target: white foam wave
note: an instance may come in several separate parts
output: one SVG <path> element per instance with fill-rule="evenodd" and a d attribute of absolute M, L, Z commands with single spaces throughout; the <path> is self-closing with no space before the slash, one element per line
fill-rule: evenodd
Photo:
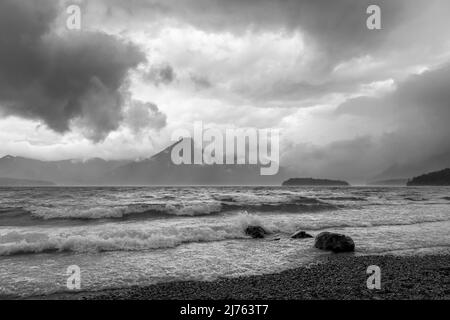
<path fill-rule="evenodd" d="M 190 202 L 185 204 L 177 205 L 168 204 L 166 207 L 167 212 L 175 215 L 186 216 L 193 216 L 210 214 L 220 212 L 222 207 L 221 202 L 210 201 L 212 202 Z"/>
<path fill-rule="evenodd" d="M 263 225 L 258 217 L 246 214 L 235 216 L 228 224 L 182 225 L 178 224 L 160 228 L 140 227 L 133 224 L 131 228 L 110 224 L 88 230 L 81 228 L 71 228 L 58 232 L 51 231 L 31 232 L 10 231 L 4 234 L 0 234 L 0 255 L 7 255 L 27 253 L 37 253 L 51 251 L 91 252 L 110 251 L 129 251 L 175 247 L 183 243 L 194 242 L 204 242 L 246 238 L 244 230 L 249 225 Z"/>
<path fill-rule="evenodd" d="M 85 207 L 78 207 L 72 206 L 52 208 L 46 207 L 37 207 L 29 208 L 33 216 L 46 220 L 51 219 L 95 219 L 118 218 L 122 218 L 132 214 L 136 214 L 150 212 L 170 215 L 183 216 L 190 216 L 205 215 L 213 213 L 220 212 L 221 208 L 220 202 L 209 202 L 170 203 L 165 204 L 163 203 L 133 204 L 125 206 L 117 206 L 113 207 L 109 206 Z"/>
<path fill-rule="evenodd" d="M 439 223 L 447 223 L 449 217 L 412 217 L 403 221 L 384 220 L 370 221 L 365 221 L 349 219 L 339 220 L 335 217 L 322 216 L 319 220 L 314 216 L 299 219 L 294 216 L 261 216 L 244 213 L 232 216 L 223 216 L 219 219 L 214 220 L 203 218 L 188 221 L 172 220 L 158 220 L 145 222 L 121 223 L 108 223 L 90 226 L 89 228 L 82 227 L 34 228 L 31 232 L 29 228 L 0 230 L 0 256 L 24 253 L 37 253 L 49 251 L 91 252 L 112 251 L 125 251 L 146 250 L 162 248 L 172 248 L 184 243 L 195 242 L 207 242 L 234 239 L 244 239 L 249 237 L 245 234 L 245 228 L 250 225 L 260 226 L 272 233 L 290 234 L 299 229 L 303 230 L 316 231 L 328 229 L 357 228 L 369 228 L 383 226 L 396 226 L 438 222 Z"/>

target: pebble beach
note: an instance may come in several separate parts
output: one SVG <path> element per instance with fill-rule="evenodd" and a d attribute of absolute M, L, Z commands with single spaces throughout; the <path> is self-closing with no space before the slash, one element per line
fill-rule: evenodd
<path fill-rule="evenodd" d="M 143 287 L 137 286 L 125 289 L 116 289 L 97 292 L 86 292 L 74 294 L 54 295 L 54 299 L 115 299 L 188 300 L 204 299 L 208 300 L 213 299 L 282 300 L 290 299 L 295 300 L 315 300 L 319 299 L 346 300 L 359 300 L 384 299 L 388 300 L 435 299 L 450 300 L 450 255 L 400 256 L 363 256 L 341 255 L 329 255 L 323 262 L 316 264 L 284 271 L 280 273 L 206 281 L 190 281 L 162 283 Z M 368 289 L 366 281 L 369 276 L 366 272 L 369 265 L 379 266 L 381 270 L 381 289 Z"/>

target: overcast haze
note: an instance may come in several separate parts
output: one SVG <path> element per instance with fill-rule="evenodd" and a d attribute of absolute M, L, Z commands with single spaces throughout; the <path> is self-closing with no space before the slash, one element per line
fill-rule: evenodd
<path fill-rule="evenodd" d="M 219 128 L 249 127 L 281 129 L 281 164 L 296 170 L 299 175 L 347 179 L 358 182 L 379 176 L 389 168 L 414 165 L 421 170 L 429 169 L 424 164 L 440 158 L 438 165 L 449 165 L 450 155 L 450 2 L 446 0 L 424 1 L 404 1 L 232 0 L 152 0 L 112 1 L 0 0 L 0 157 L 9 154 L 48 160 L 74 158 L 135 159 L 148 157 L 169 145 L 171 133 L 180 127 L 191 128 L 195 120 Z M 82 15 L 81 31 L 66 30 L 67 4 L 80 4 Z M 368 30 L 366 9 L 370 3 L 381 6 L 382 30 Z"/>

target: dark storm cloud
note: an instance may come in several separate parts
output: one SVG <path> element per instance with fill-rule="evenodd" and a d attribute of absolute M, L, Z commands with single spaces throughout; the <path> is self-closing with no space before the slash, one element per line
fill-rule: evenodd
<path fill-rule="evenodd" d="M 276 32 L 288 37 L 290 33 L 298 32 L 302 35 L 306 49 L 298 51 L 298 64 L 305 67 L 298 72 L 300 79 L 295 79 L 289 76 L 284 79 L 273 79 L 272 84 L 260 89 L 256 84 L 249 88 L 244 84 L 233 87 L 238 95 L 256 102 L 260 105 L 274 105 L 287 99 L 287 103 L 317 98 L 322 95 L 337 93 L 345 94 L 357 91 L 361 84 L 393 78 L 406 70 L 410 66 L 423 61 L 422 56 L 417 57 L 416 53 L 426 50 L 429 59 L 433 59 L 434 46 L 438 46 L 446 39 L 443 33 L 436 33 L 435 30 L 443 30 L 448 27 L 445 22 L 447 18 L 442 12 L 450 8 L 450 2 L 443 0 L 432 0 L 428 1 L 414 0 L 286 0 L 137 0 L 130 2 L 114 0 L 102 1 L 117 19 L 128 14 L 135 21 L 158 23 L 177 22 L 187 23 L 207 32 L 220 32 L 231 33 L 239 37 L 249 30 L 256 34 L 264 32 Z M 368 15 L 366 11 L 369 5 L 378 5 L 381 9 L 382 30 L 369 30 L 366 25 Z M 335 72 L 335 68 L 342 64 L 348 63 L 345 72 Z M 363 59 L 357 70 L 355 66 L 360 58 L 367 58 L 367 62 Z M 398 52 L 410 52 L 407 57 Z M 372 61 L 377 67 L 369 66 Z M 260 100 L 268 101 L 262 104 Z"/>
<path fill-rule="evenodd" d="M 161 64 L 163 65 L 158 65 L 152 66 L 148 72 L 144 75 L 144 78 L 149 81 L 158 86 L 161 84 L 163 84 L 167 85 L 171 83 L 175 80 L 176 76 L 176 75 L 172 67 L 168 64 Z"/>
<path fill-rule="evenodd" d="M 205 76 L 194 74 L 190 74 L 190 79 L 194 85 L 196 89 L 200 90 L 201 89 L 207 89 L 212 87 L 212 84 L 210 80 Z"/>
<path fill-rule="evenodd" d="M 3 115 L 15 115 L 26 118 L 43 120 L 51 129 L 61 133 L 68 131 L 73 120 L 83 127 L 88 138 L 98 141 L 106 137 L 108 133 L 118 128 L 123 117 L 122 113 L 123 99 L 121 92 L 128 71 L 145 61 L 145 57 L 138 48 L 115 37 L 101 33 L 78 31 L 67 32 L 60 35 L 51 32 L 51 25 L 55 21 L 58 11 L 57 2 L 50 0 L 19 1 L 15 0 L 1 0 L 0 6 L 0 110 Z"/>
<path fill-rule="evenodd" d="M 362 136 L 354 139 L 338 141 L 322 146 L 317 146 L 305 143 L 289 146 L 290 152 L 283 157 L 282 163 L 300 176 L 310 177 L 310 176 L 326 178 L 347 179 L 352 182 L 362 182 L 368 177 L 375 175 L 389 163 L 385 161 L 378 155 L 378 145 L 376 141 L 368 136 Z"/>
<path fill-rule="evenodd" d="M 395 153 L 401 150 L 402 156 L 411 161 L 450 152 L 450 145 L 448 141 L 450 134 L 450 128 L 449 124 L 450 116 L 450 65 L 446 65 L 434 70 L 427 71 L 419 75 L 415 75 L 398 84 L 397 90 L 381 98 L 371 98 L 350 100 L 339 107 L 338 112 L 359 115 L 360 119 L 366 118 L 371 121 L 390 122 L 396 123 L 396 128 L 389 140 L 384 141 L 391 147 L 386 152 Z"/>
<path fill-rule="evenodd" d="M 365 54 L 377 50 L 380 46 L 396 28 L 425 8 L 426 4 L 422 1 L 400 0 L 395 1 L 383 0 L 333 0 L 278 0 L 189 0 L 181 1 L 169 0 L 159 1 L 139 0 L 131 2 L 115 1 L 104 1 L 109 8 L 121 9 L 135 17 L 139 17 L 140 11 L 144 18 L 149 19 L 149 14 L 153 19 L 169 16 L 210 31 L 225 31 L 240 34 L 249 28 L 254 31 L 262 31 L 283 29 L 288 30 L 300 30 L 305 33 L 309 44 L 317 46 L 320 53 L 324 54 L 334 61 L 339 61 L 352 56 Z M 367 29 L 366 22 L 368 15 L 366 11 L 369 5 L 380 5 L 382 13 L 382 31 L 374 32 Z M 329 61 L 324 61 L 326 66 Z"/>
<path fill-rule="evenodd" d="M 379 118 L 384 118 L 388 117 L 398 119 L 401 127 L 409 127 L 411 123 L 408 121 L 413 120 L 428 124 L 433 132 L 438 132 L 444 129 L 450 131 L 448 124 L 450 117 L 450 65 L 446 65 L 434 70 L 426 71 L 421 74 L 411 76 L 404 81 L 399 83 L 396 90 L 382 97 L 361 97 L 349 100 L 338 107 L 336 114 L 350 114 L 364 117 Z"/>
<path fill-rule="evenodd" d="M 299 29 L 305 33 L 307 44 L 318 46 L 318 51 L 337 61 L 353 56 L 363 54 L 373 50 L 386 36 L 386 32 L 370 32 L 366 27 L 366 20 L 368 16 L 365 11 L 370 4 L 378 4 L 382 8 L 384 28 L 390 31 L 399 21 L 398 16 L 403 9 L 407 9 L 404 1 L 366 0 L 359 1 L 347 0 L 330 1 L 320 0 L 286 0 L 282 1 L 262 0 L 218 0 L 209 5 L 196 1 L 198 13 L 190 22 L 195 23 L 194 19 L 198 20 L 197 24 L 216 29 L 225 28 L 233 30 L 250 27 L 256 30 L 271 30 L 281 28 L 292 30 Z M 205 5 L 206 9 L 202 9 Z"/>
<path fill-rule="evenodd" d="M 442 169 L 449 166 L 450 145 L 448 141 L 450 134 L 450 65 L 445 65 L 437 69 L 425 72 L 419 75 L 415 75 L 398 84 L 397 90 L 382 97 L 361 97 L 349 100 L 337 108 L 335 116 L 352 116 L 354 122 L 360 122 L 374 124 L 382 128 L 388 123 L 395 124 L 377 136 L 366 136 L 344 141 L 338 141 L 325 146 L 298 145 L 292 153 L 286 159 L 289 164 L 307 172 L 342 178 L 346 177 L 360 182 L 367 178 L 373 177 L 389 168 L 398 168 L 382 178 L 390 178 L 405 177 L 404 172 L 413 175 L 430 170 Z M 405 168 L 414 168 L 414 170 L 405 170 Z"/>
<path fill-rule="evenodd" d="M 167 118 L 165 114 L 161 112 L 155 104 L 136 100 L 133 100 L 126 112 L 125 122 L 130 129 L 135 133 L 139 133 L 145 129 L 150 128 L 158 130 L 166 126 Z"/>

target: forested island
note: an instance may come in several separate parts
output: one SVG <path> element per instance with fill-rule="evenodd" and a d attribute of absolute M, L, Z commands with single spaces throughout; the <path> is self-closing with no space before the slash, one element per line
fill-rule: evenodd
<path fill-rule="evenodd" d="M 287 180 L 282 183 L 283 186 L 347 186 L 351 185 L 349 183 L 345 181 L 335 180 L 325 179 L 303 178 L 292 178 Z"/>

